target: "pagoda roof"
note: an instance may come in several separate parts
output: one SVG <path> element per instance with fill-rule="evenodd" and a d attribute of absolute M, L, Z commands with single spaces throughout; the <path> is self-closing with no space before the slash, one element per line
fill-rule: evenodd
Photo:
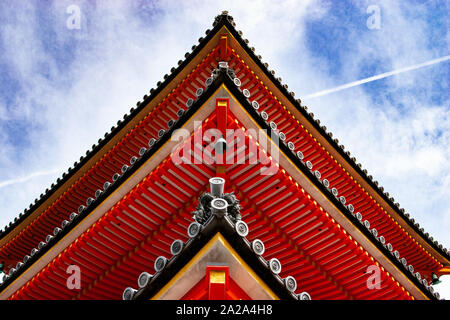
<path fill-rule="evenodd" d="M 186 55 L 186 60 L 179 62 L 179 66 L 171 70 L 172 74 L 164 76 L 164 82 L 158 82 L 157 88 L 150 91 L 150 95 L 145 95 L 142 102 L 138 102 L 136 108 L 132 108 L 129 115 L 125 115 L 123 120 L 115 127 L 89 151 L 63 177 L 25 212 L 17 218 L 1 235 L 1 240 L 8 239 L 14 229 L 23 229 L 26 219 L 34 214 L 40 217 L 37 211 L 41 210 L 45 203 L 52 203 L 55 198 L 69 196 L 65 187 L 78 178 L 82 180 L 92 163 L 99 164 L 99 159 L 110 147 L 127 141 L 129 129 L 141 123 L 137 119 L 151 102 L 156 106 L 154 101 L 159 97 L 169 96 L 174 90 L 167 87 L 172 83 L 186 76 L 185 81 L 189 79 L 188 67 L 197 64 L 197 68 L 206 58 L 201 61 L 200 52 L 209 52 L 207 56 L 220 55 L 220 45 L 215 48 L 211 43 L 212 39 L 219 36 L 225 30 L 233 37 L 228 40 L 237 42 L 236 51 L 242 50 L 241 55 L 246 54 L 249 58 L 247 68 L 260 70 L 260 79 L 267 80 L 267 84 L 277 95 L 281 109 L 282 103 L 291 105 L 308 123 L 337 153 L 345 162 L 371 189 L 371 194 L 387 204 L 397 215 L 392 223 L 400 217 L 409 228 L 415 232 L 412 236 L 418 238 L 438 253 L 435 260 L 446 266 L 449 258 L 448 251 L 425 234 L 421 228 L 383 190 L 351 156 L 349 152 L 345 152 L 337 139 L 332 139 L 332 135 L 315 119 L 313 114 L 307 112 L 307 108 L 301 105 L 301 100 L 294 100 L 294 93 L 287 91 L 287 85 L 282 84 L 267 67 L 248 45 L 248 41 L 241 37 L 242 33 L 235 30 L 233 18 L 225 13 L 215 18 L 213 31 L 207 31 L 206 38 L 199 38 L 199 45 L 193 47 L 192 53 Z M 106 179 L 99 183 L 105 187 L 98 189 L 92 196 L 80 202 L 80 194 L 72 199 L 79 207 L 78 213 L 72 214 L 74 221 L 63 220 L 65 227 L 58 231 L 61 225 L 48 217 L 46 229 L 55 230 L 54 234 L 42 238 L 33 255 L 27 259 L 24 265 L 18 265 L 2 287 L 8 286 L 29 266 L 36 262 L 54 245 L 58 243 L 85 217 L 115 190 L 124 181 L 128 180 L 147 159 L 167 141 L 171 132 L 186 121 L 223 83 L 246 109 L 260 127 L 271 130 L 270 124 L 261 117 L 261 113 L 253 108 L 251 103 L 227 75 L 220 74 L 198 99 L 192 99 L 193 105 L 187 108 L 183 107 L 183 111 L 170 127 L 165 126 L 156 132 L 162 135 L 154 140 L 154 146 L 148 150 L 142 150 L 143 143 L 134 149 L 141 151 L 131 157 L 133 164 L 122 162 L 116 164 L 114 168 L 124 168 L 123 172 L 114 175 L 113 181 Z M 343 204 L 341 198 L 333 195 L 332 188 L 324 185 L 323 180 L 317 179 L 316 173 L 307 166 L 287 144 L 280 144 L 280 149 L 316 186 L 348 219 L 355 219 L 348 205 Z M 369 238 L 373 240 L 373 231 L 360 223 L 355 223 L 356 227 Z M 394 265 L 403 268 L 402 260 L 390 253 L 386 255 Z M 385 252 L 395 252 L 379 241 L 379 235 L 374 242 L 379 249 Z M 406 272 L 407 277 L 416 284 L 422 284 L 415 276 Z M 427 285 L 426 293 L 433 288 Z M 7 241 L 15 241 L 17 235 Z M 120 134 L 124 140 L 119 139 Z"/>
<path fill-rule="evenodd" d="M 268 64 L 263 62 L 254 52 L 254 48 L 248 47 L 248 40 L 242 38 L 242 32 L 235 29 L 235 24 L 232 17 L 227 14 L 218 15 L 213 24 L 213 30 L 207 30 L 207 36 L 199 38 L 199 45 L 192 47 L 192 52 L 185 54 L 185 60 L 179 60 L 177 68 L 172 68 L 171 73 L 164 76 L 164 80 L 157 83 L 156 89 L 151 89 L 149 95 L 144 95 L 143 100 L 136 103 L 136 108 L 130 108 L 130 114 L 124 115 L 124 119 L 117 122 L 117 126 L 112 127 L 110 132 L 105 133 L 105 139 L 99 139 L 99 143 L 86 152 L 86 156 L 80 157 L 80 161 L 74 163 L 74 167 L 63 173 L 62 178 L 58 178 L 55 184 L 37 199 L 21 214 L 12 221 L 0 234 L 0 244 L 5 245 L 18 237 L 16 233 L 30 226 L 30 221 L 26 219 L 31 216 L 35 221 L 40 215 L 38 211 L 48 213 L 46 218 L 52 225 L 52 213 L 61 215 L 60 211 L 64 211 L 64 207 L 59 207 L 53 211 L 48 210 L 53 206 L 52 202 L 60 200 L 65 197 L 69 197 L 78 190 L 85 187 L 93 182 L 86 182 L 84 187 L 75 185 L 81 180 L 89 180 L 85 177 L 93 168 L 88 170 L 92 164 L 99 165 L 99 159 L 107 146 L 117 141 L 117 137 L 129 130 L 138 115 L 157 97 L 168 93 L 168 85 L 176 79 L 187 75 L 186 67 L 193 62 L 199 62 L 199 53 L 203 50 L 211 50 L 211 40 L 225 30 L 232 35 L 232 41 L 236 41 L 241 49 L 249 56 L 250 60 L 245 62 L 253 69 L 258 67 L 279 92 L 278 98 L 283 102 L 290 103 L 338 153 L 341 158 L 359 175 L 375 194 L 371 194 L 387 204 L 398 215 L 394 218 L 399 218 L 411 232 L 417 242 L 417 235 L 423 243 L 437 252 L 432 256 L 444 266 L 449 266 L 450 256 L 448 250 L 436 241 L 403 209 L 395 201 L 367 172 L 348 151 L 344 151 L 344 146 L 339 144 L 339 140 L 333 137 L 332 133 L 327 131 L 325 126 L 321 126 L 319 120 L 314 118 L 314 114 L 307 112 L 307 106 L 301 106 L 301 100 L 294 100 L 294 93 L 287 90 L 288 86 L 282 83 L 280 78 L 275 78 L 275 72 L 268 69 Z M 31 227 L 32 234 L 43 228 L 49 223 L 37 223 L 36 228 Z M 28 240 L 25 245 L 22 241 L 18 247 L 32 248 Z M 50 205 L 49 209 L 43 208 L 44 204 Z M 64 220 L 58 216 L 56 220 Z M 78 193 L 76 198 L 81 199 Z M 77 187 L 75 191 L 70 189 Z"/>
<path fill-rule="evenodd" d="M 78 215 L 74 216 L 71 222 L 67 221 L 62 230 L 58 228 L 53 235 L 49 236 L 40 248 L 35 249 L 33 256 L 27 258 L 25 263 L 14 270 L 2 286 L 6 291 L 21 275 L 25 281 L 31 277 L 35 279 L 37 271 L 44 267 L 53 260 L 52 264 L 57 265 L 56 257 L 61 255 L 61 250 L 67 251 L 71 249 L 72 245 L 67 248 L 70 243 L 77 243 L 79 239 L 77 234 L 70 238 L 71 233 L 82 223 L 87 227 L 92 224 L 93 218 L 89 221 L 90 214 L 103 205 L 112 197 L 123 184 L 132 183 L 133 176 L 136 184 L 137 175 L 139 168 L 148 164 L 148 160 L 160 153 L 159 149 L 169 141 L 171 132 L 185 124 L 195 114 L 200 111 L 202 106 L 224 85 L 229 91 L 253 117 L 252 117 L 263 129 L 272 130 L 271 126 L 265 121 L 244 95 L 242 91 L 231 79 L 227 71 L 222 71 L 199 97 L 167 131 L 163 132 L 159 140 L 152 141 L 150 149 L 143 150 L 142 155 L 131 160 L 129 164 L 124 165 L 122 172 L 116 174 L 112 183 L 107 182 L 104 189 L 96 197 L 88 201 L 89 205 L 81 207 Z M 312 170 L 311 163 L 305 162 L 285 143 L 280 143 L 279 147 L 282 151 L 296 167 L 300 171 L 320 190 L 323 194 L 347 219 L 355 221 L 353 225 L 366 237 L 370 239 L 374 245 L 393 266 L 399 270 L 403 270 L 404 276 L 425 294 L 429 298 L 433 299 L 432 288 L 426 280 L 420 282 L 420 275 L 413 274 L 405 259 L 400 257 L 398 252 L 384 243 L 381 237 L 377 236 L 367 220 L 362 221 L 360 216 L 356 215 L 351 209 L 351 205 L 343 203 L 342 197 L 338 197 L 333 189 L 329 189 L 325 180 L 320 178 L 317 170 Z M 96 224 L 101 224 L 104 217 L 100 215 L 102 219 L 86 231 L 96 228 Z M 32 273 L 24 277 L 23 274 L 34 268 Z M 279 236 L 269 235 L 273 240 Z M 317 212 L 320 216 L 324 216 L 324 212 Z M 53 250 L 53 257 L 47 253 Z M 353 240 L 347 244 L 354 246 Z M 52 269 L 45 267 L 44 272 Z M 334 221 L 327 215 L 327 220 Z M 327 239 L 322 232 L 323 240 Z M 122 206 L 119 201 L 118 208 Z M 385 281 L 391 281 L 389 277 Z M 114 208 L 109 211 L 114 212 Z"/>

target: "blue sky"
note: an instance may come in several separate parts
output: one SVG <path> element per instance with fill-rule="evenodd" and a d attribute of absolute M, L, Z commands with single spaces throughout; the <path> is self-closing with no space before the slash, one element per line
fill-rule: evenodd
<path fill-rule="evenodd" d="M 442 1 L 278 1 L 222 1 L 219 7 L 215 1 L 37 1 L 0 2 L 0 151 L 0 226 L 4 226 L 33 201 L 126 113 L 183 57 L 211 25 L 215 16 L 223 10 L 229 10 L 244 36 L 269 65 L 299 98 L 378 74 L 407 67 L 449 55 L 448 4 Z M 318 97 L 303 99 L 304 103 L 394 198 L 431 234 L 446 247 L 450 247 L 450 144 L 449 61 L 432 65 Z M 80 29 L 67 29 L 68 9 L 72 4 L 80 8 L 81 20 Z M 380 11 L 379 29 L 369 29 L 366 22 L 372 16 L 367 10 L 372 5 Z M 436 287 L 443 297 L 450 298 L 450 279 L 443 277 L 444 282 Z"/>

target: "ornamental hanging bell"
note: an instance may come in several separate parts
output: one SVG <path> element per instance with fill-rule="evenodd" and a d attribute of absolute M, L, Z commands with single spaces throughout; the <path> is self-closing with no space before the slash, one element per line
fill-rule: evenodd
<path fill-rule="evenodd" d="M 431 285 L 436 285 L 440 283 L 442 282 L 440 281 L 438 276 L 434 273 L 432 273 L 432 278 Z"/>
<path fill-rule="evenodd" d="M 222 137 L 218 139 L 217 140 L 214 147 L 216 153 L 221 155 L 224 154 L 227 149 L 227 141 Z"/>

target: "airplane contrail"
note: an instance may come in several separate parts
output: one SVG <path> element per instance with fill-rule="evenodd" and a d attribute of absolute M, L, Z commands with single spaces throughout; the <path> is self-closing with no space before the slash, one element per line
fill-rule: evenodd
<path fill-rule="evenodd" d="M 432 60 L 419 64 L 384 73 L 374 76 L 356 81 L 333 88 L 321 91 L 304 96 L 303 99 L 312 98 L 323 96 L 331 93 L 339 91 L 356 86 L 384 78 L 401 73 L 417 69 L 449 60 L 450 59 L 450 55 L 448 55 L 443 57 Z"/>
<path fill-rule="evenodd" d="M 48 175 L 60 172 L 62 171 L 59 169 L 56 170 L 35 172 L 27 176 L 26 176 L 19 178 L 7 180 L 0 182 L 0 188 L 14 184 L 22 183 L 30 180 L 36 177 Z"/>

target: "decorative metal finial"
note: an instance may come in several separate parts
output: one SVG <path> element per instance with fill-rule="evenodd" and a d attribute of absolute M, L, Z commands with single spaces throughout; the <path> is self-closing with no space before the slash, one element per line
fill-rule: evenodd
<path fill-rule="evenodd" d="M 224 189 L 225 179 L 218 177 L 214 177 L 209 180 L 210 184 L 210 192 L 206 192 L 202 194 L 199 198 L 199 203 L 196 209 L 193 213 L 194 220 L 200 224 L 204 225 L 208 221 L 212 214 L 215 214 L 221 216 L 226 215 L 235 223 L 241 219 L 240 208 L 239 201 L 233 193 L 228 193 L 224 194 Z M 212 203 L 214 199 L 219 199 L 226 203 L 226 206 L 218 208 L 216 204 L 213 208 Z"/>

